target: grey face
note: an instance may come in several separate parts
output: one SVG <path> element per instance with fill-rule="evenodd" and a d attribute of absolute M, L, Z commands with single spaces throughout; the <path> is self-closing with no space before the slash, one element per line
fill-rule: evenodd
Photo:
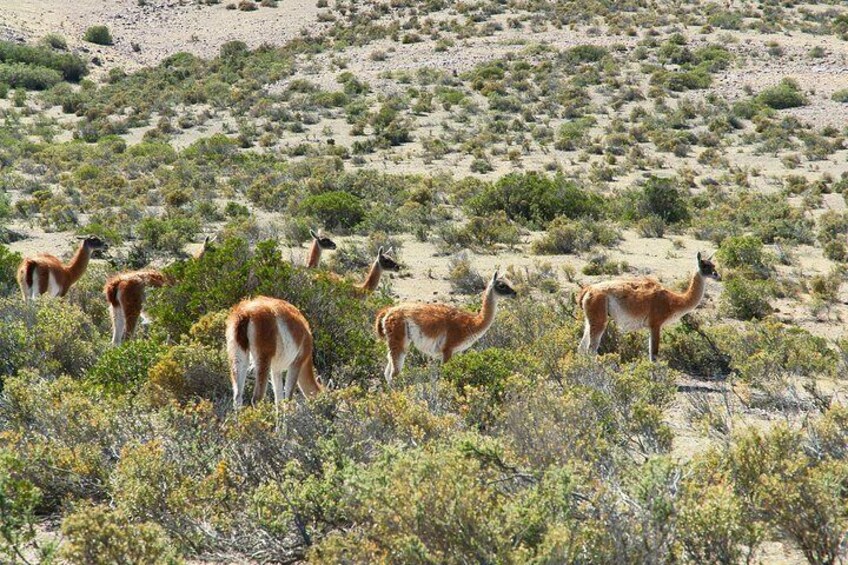
<path fill-rule="evenodd" d="M 714 280 L 719 281 L 721 280 L 721 276 L 717 271 L 713 262 L 708 259 L 699 259 L 699 270 L 702 276 L 714 279 Z"/>
<path fill-rule="evenodd" d="M 107 243 L 103 240 L 98 237 L 93 235 L 90 235 L 84 238 L 83 244 L 87 249 L 92 250 L 104 249 L 108 247 Z"/>
<path fill-rule="evenodd" d="M 383 270 L 392 271 L 400 271 L 400 265 L 389 255 L 383 252 L 381 247 L 378 255 L 378 259 L 380 266 Z"/>
<path fill-rule="evenodd" d="M 318 235 L 314 231 L 310 230 L 310 233 L 319 246 L 323 250 L 335 250 L 337 247 L 336 243 L 327 237 Z"/>
<path fill-rule="evenodd" d="M 493 288 L 496 294 L 500 296 L 512 297 L 516 296 L 516 292 L 508 282 L 505 279 L 497 278 L 494 283 Z"/>

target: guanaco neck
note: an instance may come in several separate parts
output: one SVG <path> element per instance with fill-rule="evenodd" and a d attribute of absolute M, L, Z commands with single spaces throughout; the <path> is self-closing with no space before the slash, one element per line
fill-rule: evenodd
<path fill-rule="evenodd" d="M 490 327 L 495 319 L 497 304 L 497 296 L 495 293 L 493 285 L 489 285 L 483 294 L 483 298 L 480 312 L 475 317 L 472 329 L 472 333 L 478 336 L 482 336 Z"/>
<path fill-rule="evenodd" d="M 305 396 L 312 396 L 324 390 L 323 387 L 317 379 L 315 375 L 314 366 L 310 357 L 303 364 L 298 376 L 298 383 L 299 387 Z"/>
<path fill-rule="evenodd" d="M 69 284 L 72 284 L 79 280 L 84 273 L 88 265 L 91 254 L 91 250 L 83 242 L 80 246 L 70 261 L 64 266 L 68 274 Z"/>
<path fill-rule="evenodd" d="M 687 312 L 694 310 L 701 302 L 705 294 L 705 290 L 706 286 L 705 282 L 705 278 L 697 268 L 692 274 L 688 288 L 682 296 L 681 294 L 682 303 L 681 305 L 684 311 Z"/>
<path fill-rule="evenodd" d="M 383 270 L 378 259 L 376 259 L 370 268 L 365 280 L 360 286 L 364 291 L 372 292 L 377 289 Z"/>
<path fill-rule="evenodd" d="M 317 268 L 319 263 L 322 250 L 317 240 L 313 239 L 311 246 L 308 252 L 307 261 L 307 268 Z"/>

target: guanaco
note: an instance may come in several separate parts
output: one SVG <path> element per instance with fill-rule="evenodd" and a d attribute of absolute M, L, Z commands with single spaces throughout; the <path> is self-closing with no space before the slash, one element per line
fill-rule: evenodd
<path fill-rule="evenodd" d="M 387 251 L 381 246 L 378 251 L 377 256 L 369 268 L 369 270 L 363 282 L 354 286 L 355 296 L 360 298 L 365 297 L 374 292 L 377 288 L 383 272 L 388 271 L 399 272 L 401 267 L 391 256 L 392 248 Z M 338 282 L 342 282 L 344 278 L 334 273 L 321 273 L 318 278 L 325 277 Z"/>
<path fill-rule="evenodd" d="M 508 281 L 500 277 L 496 270 L 483 293 L 482 304 L 479 313 L 474 314 L 443 304 L 404 304 L 382 309 L 376 314 L 375 329 L 378 337 L 386 341 L 388 346 L 388 362 L 384 374 L 388 385 L 402 371 L 410 341 L 419 351 L 444 363 L 450 360 L 454 354 L 461 353 L 470 347 L 486 333 L 494 321 L 499 297 L 513 297 L 517 294 Z"/>
<path fill-rule="evenodd" d="M 654 361 L 657 357 L 662 326 L 675 322 L 698 306 L 704 297 L 707 277 L 720 282 L 721 278 L 710 259 L 703 259 L 700 252 L 696 255 L 697 265 L 691 277 L 687 290 L 681 293 L 667 289 L 654 279 L 645 277 L 602 282 L 584 287 L 579 294 L 577 300 L 585 315 L 584 331 L 579 350 L 584 353 L 596 353 L 608 322 L 608 318 L 612 318 L 620 329 L 627 332 L 645 328 L 650 328 L 649 345 L 649 360 Z"/>
<path fill-rule="evenodd" d="M 308 252 L 306 264 L 307 268 L 317 268 L 323 250 L 335 250 L 337 247 L 336 243 L 329 238 L 310 229 L 310 234 L 313 240 Z"/>
<path fill-rule="evenodd" d="M 377 256 L 372 264 L 364 281 L 356 287 L 360 294 L 369 294 L 374 292 L 377 288 L 383 272 L 388 271 L 396 272 L 400 271 L 400 266 L 391 256 L 392 250 L 391 248 L 387 251 L 381 246 L 378 251 Z"/>
<path fill-rule="evenodd" d="M 324 389 L 315 374 L 313 363 L 313 337 L 308 322 L 297 308 L 283 300 L 262 296 L 241 301 L 234 307 L 226 321 L 226 340 L 231 372 L 234 406 L 237 410 L 242 406 L 245 381 L 251 358 L 256 370 L 256 385 L 253 395 L 254 406 L 264 398 L 270 373 L 276 404 L 284 399 L 291 399 L 296 382 L 304 395 L 311 396 Z M 283 370 L 288 370 L 284 389 L 282 378 Z"/>
<path fill-rule="evenodd" d="M 22 261 L 17 272 L 17 278 L 23 297 L 25 301 L 34 300 L 42 294 L 46 293 L 54 297 L 62 297 L 66 295 L 71 286 L 81 278 L 85 271 L 94 250 L 107 248 L 107 244 L 97 236 L 90 235 L 83 238 L 76 252 L 67 264 L 63 264 L 57 257 L 47 254 L 41 254 L 26 258 Z"/>
<path fill-rule="evenodd" d="M 104 287 L 104 294 L 109 305 L 110 315 L 112 322 L 112 344 L 116 346 L 132 338 L 142 312 L 146 289 L 150 287 L 158 288 L 172 283 L 171 278 L 156 270 L 143 270 L 118 274 L 108 279 Z"/>
<path fill-rule="evenodd" d="M 213 244 L 217 238 L 217 235 L 210 237 L 208 234 L 204 239 L 201 249 L 195 254 L 195 259 L 199 260 L 203 258 L 206 253 L 212 248 Z"/>

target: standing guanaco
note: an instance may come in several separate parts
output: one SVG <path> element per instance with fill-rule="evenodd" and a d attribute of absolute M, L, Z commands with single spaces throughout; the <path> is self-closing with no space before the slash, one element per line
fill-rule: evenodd
<path fill-rule="evenodd" d="M 608 281 L 587 286 L 580 290 L 577 300 L 585 315 L 584 333 L 579 347 L 580 352 L 597 352 L 609 318 L 615 320 L 618 328 L 626 332 L 646 328 L 650 328 L 649 347 L 649 357 L 652 362 L 657 358 L 662 327 L 679 319 L 696 308 L 704 297 L 707 277 L 720 282 L 721 278 L 710 259 L 702 259 L 700 251 L 696 257 L 697 264 L 686 291 L 679 293 L 663 287 L 658 281 L 648 277 Z"/>
<path fill-rule="evenodd" d="M 391 248 L 385 253 L 382 245 L 378 251 L 376 259 L 372 264 L 366 277 L 363 283 L 357 285 L 358 291 L 363 294 L 369 294 L 375 291 L 379 284 L 383 271 L 391 271 L 396 272 L 400 271 L 400 266 L 391 256 L 392 249 Z"/>
<path fill-rule="evenodd" d="M 323 250 L 335 250 L 337 247 L 336 243 L 329 238 L 310 229 L 310 234 L 313 240 L 308 252 L 306 264 L 307 268 L 317 268 Z"/>
<path fill-rule="evenodd" d="M 241 408 L 245 381 L 251 358 L 256 369 L 256 385 L 253 396 L 253 404 L 259 403 L 264 398 L 270 373 L 276 403 L 292 397 L 295 382 L 304 395 L 310 396 L 320 392 L 323 388 L 315 374 L 312 357 L 313 353 L 313 338 L 308 322 L 299 310 L 284 300 L 260 296 L 242 301 L 233 308 L 226 322 L 226 340 L 231 372 L 234 405 L 236 409 Z M 282 372 L 286 370 L 288 374 L 283 388 Z"/>
<path fill-rule="evenodd" d="M 66 295 L 71 286 L 81 278 L 85 271 L 94 250 L 107 248 L 107 244 L 97 236 L 90 235 L 83 238 L 75 254 L 67 264 L 63 264 L 57 257 L 47 254 L 41 254 L 26 258 L 21 263 L 17 272 L 17 278 L 23 297 L 25 301 L 34 300 L 42 294 L 46 293 L 54 297 L 62 297 Z"/>
<path fill-rule="evenodd" d="M 109 279 L 104 286 L 104 291 L 109 307 L 113 330 L 112 337 L 112 344 L 117 346 L 132 337 L 142 312 L 146 289 L 150 287 L 161 287 L 172 283 L 171 278 L 156 270 L 143 270 L 117 274 Z"/>
<path fill-rule="evenodd" d="M 388 362 L 384 374 L 388 385 L 402 371 L 410 341 L 425 355 L 447 362 L 455 354 L 465 351 L 485 334 L 494 321 L 499 297 L 512 296 L 516 294 L 509 282 L 499 276 L 496 270 L 483 293 L 481 310 L 476 314 L 443 304 L 404 304 L 382 309 L 376 315 L 375 326 L 376 334 L 388 344 Z"/>

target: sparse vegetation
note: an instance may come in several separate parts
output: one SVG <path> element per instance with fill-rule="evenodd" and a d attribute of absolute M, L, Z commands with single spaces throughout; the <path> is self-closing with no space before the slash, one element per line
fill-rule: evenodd
<path fill-rule="evenodd" d="M 206 61 L 214 36 L 164 28 L 168 52 L 124 24 L 114 39 L 106 25 L 91 26 L 83 38 L 51 34 L 31 44 L 0 40 L 0 242 L 0 562 L 91 563 L 274 562 L 757 563 L 778 555 L 790 562 L 835 563 L 846 560 L 848 419 L 844 405 L 848 342 L 839 336 L 846 315 L 844 275 L 848 259 L 844 128 L 838 113 L 848 94 L 835 88 L 848 19 L 840 3 L 688 3 L 669 11 L 667 2 L 318 2 L 304 13 L 274 0 L 201 0 L 190 11 L 248 24 Z M 247 296 L 283 297 L 305 313 L 315 340 L 314 362 L 326 391 L 274 407 L 268 401 L 233 413 L 224 329 L 231 307 Z M 585 322 L 575 299 L 580 287 L 622 276 L 654 276 L 667 288 L 684 289 L 697 251 L 713 258 L 723 280 L 709 282 L 699 309 L 663 329 L 658 363 L 644 362 L 648 335 L 609 323 L 596 358 L 576 353 Z M 518 297 L 501 301 L 493 325 L 473 348 L 444 362 L 411 350 L 402 375 L 385 384 L 386 346 L 374 336 L 374 313 L 398 300 L 443 301 L 475 313 L 495 267 L 511 281 Z M 75 236 L 92 233 L 110 242 L 65 298 L 23 302 L 15 279 L 23 256 L 42 250 L 67 259 Z M 113 271 L 162 267 L 175 283 L 147 293 L 137 339 L 109 348 L 109 312 L 101 288 Z M 384 274 L 374 295 L 355 292 L 379 247 L 403 248 L 403 270 Z M 250 23 L 265 17 L 303 18 L 308 33 L 280 26 L 288 41 L 272 46 Z M 314 270 L 300 266 L 316 228 L 340 242 Z M 183 9 L 138 0 L 120 15 L 148 23 L 152 12 Z M 115 26 L 111 4 L 94 22 Z M 784 75 L 803 64 L 816 68 L 793 79 Z M 567 33 L 569 47 L 550 40 Z"/>

